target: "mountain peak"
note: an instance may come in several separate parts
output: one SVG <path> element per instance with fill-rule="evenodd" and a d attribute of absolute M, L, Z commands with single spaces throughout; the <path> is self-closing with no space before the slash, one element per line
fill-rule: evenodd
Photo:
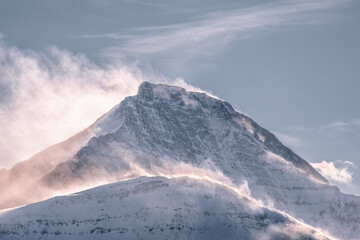
<path fill-rule="evenodd" d="M 157 84 L 145 81 L 139 86 L 137 96 L 144 98 L 148 100 L 154 99 L 171 100 L 178 100 L 180 99 L 182 95 L 186 95 L 187 94 L 186 90 L 180 87 L 170 85 L 161 83 L 157 83 Z"/>
<path fill-rule="evenodd" d="M 143 82 L 139 87 L 137 95 L 127 98 L 120 104 L 98 121 L 96 125 L 97 129 L 96 136 L 111 134 L 126 126 L 128 131 L 135 131 L 133 134 L 138 136 L 138 144 L 149 145 L 144 138 L 144 134 L 148 131 L 149 138 L 159 138 L 153 133 L 161 133 L 170 132 L 175 135 L 177 131 L 190 134 L 182 138 L 196 137 L 191 140 L 184 140 L 183 144 L 187 145 L 188 141 L 205 146 L 210 144 L 207 142 L 201 142 L 197 141 L 199 137 L 192 129 L 198 129 L 203 128 L 209 135 L 213 134 L 217 141 L 230 141 L 231 144 L 239 145 L 243 148 L 245 143 L 236 143 L 239 137 L 244 140 L 248 141 L 254 146 L 249 146 L 250 150 L 256 146 L 257 151 L 264 153 L 268 151 L 280 157 L 283 161 L 288 162 L 318 181 L 328 184 L 328 181 L 322 176 L 308 163 L 280 142 L 275 135 L 260 126 L 249 117 L 234 110 L 230 104 L 201 92 L 188 92 L 183 88 L 176 86 L 160 83 Z M 151 141 L 165 141 L 166 147 L 171 142 L 176 142 L 180 139 L 166 139 L 169 137 L 164 134 L 163 139 L 154 139 Z M 225 125 L 228 128 L 226 137 L 221 139 L 215 131 L 219 131 L 223 133 Z M 188 146 L 187 151 L 194 153 L 199 147 L 194 148 L 194 144 Z M 235 136 L 228 135 L 231 131 Z M 175 150 L 178 147 L 174 145 Z M 160 149 L 165 146 L 159 146 Z"/>
<path fill-rule="evenodd" d="M 146 81 L 145 81 L 141 83 L 138 89 L 137 95 L 146 96 L 151 96 L 152 94 L 153 89 L 154 85 L 153 83 Z"/>

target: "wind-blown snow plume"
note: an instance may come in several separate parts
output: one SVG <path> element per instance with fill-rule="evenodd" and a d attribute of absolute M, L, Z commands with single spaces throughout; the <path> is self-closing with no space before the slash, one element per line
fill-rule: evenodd
<path fill-rule="evenodd" d="M 0 143 L 0 167 L 10 167 L 17 162 L 28 158 L 47 147 L 68 138 L 87 127 L 117 104 L 127 96 L 136 94 L 140 82 L 146 81 L 171 83 L 189 90 L 198 91 L 203 91 L 186 83 L 183 79 L 179 78 L 172 80 L 151 70 L 141 71 L 136 64 L 125 63 L 118 61 L 104 66 L 100 66 L 92 62 L 83 54 L 75 54 L 53 47 L 43 52 L 28 50 L 23 50 L 7 45 L 0 37 L 0 132 L 1 136 Z"/>
<path fill-rule="evenodd" d="M 1 136 L 0 143 L 0 167 L 9 167 L 16 162 L 29 157 L 44 148 L 67 138 L 87 127 L 103 114 L 109 110 L 126 96 L 136 93 L 138 86 L 145 78 L 142 72 L 134 65 L 126 65 L 122 63 L 116 63 L 102 67 L 91 62 L 85 55 L 66 52 L 53 47 L 44 52 L 22 51 L 15 47 L 11 47 L 0 41 L 0 132 Z"/>
<path fill-rule="evenodd" d="M 128 153 L 125 159 L 127 165 L 126 169 L 111 173 L 97 169 L 95 174 L 89 169 L 83 176 L 84 179 L 90 179 L 87 182 L 81 181 L 77 184 L 73 184 L 69 187 L 62 188 L 61 190 L 57 190 L 52 193 L 52 196 L 65 195 L 73 192 L 77 192 L 83 190 L 93 187 L 109 183 L 128 180 L 143 176 L 150 177 L 164 177 L 169 179 L 182 178 L 189 178 L 222 186 L 236 193 L 240 197 L 244 197 L 259 206 L 264 206 L 264 203 L 251 197 L 251 192 L 245 179 L 241 184 L 235 184 L 215 166 L 215 164 L 209 159 L 205 161 L 198 167 L 188 163 L 176 161 L 168 158 L 164 159 L 159 159 L 156 164 L 151 163 L 151 164 L 147 166 L 135 160 L 131 153 Z"/>
<path fill-rule="evenodd" d="M 188 178 L 206 181 L 217 184 L 230 189 L 241 196 L 250 199 L 257 203 L 257 200 L 251 198 L 251 193 L 246 181 L 245 181 L 239 186 L 233 184 L 231 180 L 223 174 L 220 170 L 216 168 L 213 162 L 209 159 L 204 162 L 198 167 L 192 165 L 187 163 L 181 162 L 172 161 L 171 159 L 162 160 L 159 165 L 150 164 L 150 168 L 144 168 L 143 165 L 136 162 L 130 162 L 131 171 L 130 169 L 131 175 L 140 176 L 146 176 L 151 177 L 158 176 L 165 177 L 170 179 L 175 178 L 187 177 Z"/>
<path fill-rule="evenodd" d="M 267 209 L 283 216 L 287 219 L 291 219 L 291 224 L 282 225 L 282 224 L 271 225 L 267 231 L 256 237 L 259 239 L 277 239 L 278 236 L 283 236 L 285 240 L 286 238 L 296 239 L 300 238 L 305 234 L 316 237 L 316 239 L 334 239 L 327 232 L 309 225 L 301 221 L 282 211 L 276 209 L 265 204 L 260 200 L 254 199 L 251 195 L 250 190 L 246 181 L 239 185 L 233 184 L 231 180 L 218 169 L 210 159 L 207 160 L 198 167 L 192 165 L 187 163 L 173 161 L 170 159 L 165 159 L 159 160 L 158 164 L 152 164 L 148 167 L 145 167 L 132 159 L 131 154 L 126 158 L 130 168 L 128 169 L 127 174 L 123 174 L 119 177 L 112 176 L 105 172 L 102 174 L 98 173 L 94 181 L 86 186 L 83 184 L 77 186 L 73 186 L 70 192 L 75 192 L 87 189 L 93 186 L 98 186 L 102 184 L 119 181 L 123 182 L 130 179 L 138 179 L 139 176 L 154 177 L 164 177 L 168 179 L 189 179 L 198 181 L 205 185 L 212 187 L 218 186 L 231 191 L 240 199 L 246 199 L 246 211 L 253 211 L 259 213 L 263 213 L 265 209 Z M 54 195 L 62 195 L 65 193 L 69 193 L 69 189 L 68 189 L 55 193 Z M 5 209 L 1 213 L 7 212 L 10 210 Z"/>

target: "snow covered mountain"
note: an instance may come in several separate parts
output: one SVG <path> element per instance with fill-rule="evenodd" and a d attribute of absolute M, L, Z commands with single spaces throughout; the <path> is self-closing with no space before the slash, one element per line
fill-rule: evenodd
<path fill-rule="evenodd" d="M 360 197 L 342 194 L 337 187 L 333 186 L 304 160 L 282 144 L 273 134 L 261 127 L 248 117 L 234 110 L 228 103 L 199 92 L 188 92 L 184 89 L 169 85 L 144 82 L 139 88 L 138 94 L 127 98 L 81 134 L 58 145 L 58 149 L 68 149 L 63 146 L 71 146 L 68 151 L 56 151 L 54 161 L 50 150 L 48 155 L 41 153 L 26 162 L 29 166 L 10 170 L 0 178 L 3 189 L 10 193 L 8 198 L 1 196 L 0 201 L 3 208 L 36 201 L 61 193 L 74 192 L 74 190 L 141 176 L 155 177 L 162 176 L 170 179 L 188 177 L 195 179 L 206 179 L 213 183 L 249 189 L 243 197 L 258 202 L 258 206 L 267 206 L 269 211 L 282 211 L 310 225 L 328 232 L 333 236 L 343 239 L 360 239 Z M 42 161 L 49 165 L 32 174 L 26 191 L 17 192 L 23 181 L 18 181 L 14 175 L 14 171 L 20 176 L 33 166 L 41 166 Z M 0 216 L 0 222 L 5 223 L 10 219 L 15 225 L 17 216 L 15 212 Z M 15 211 L 26 213 L 33 205 Z M 28 217 L 33 218 L 39 213 L 31 212 Z M 13 227 L 2 225 L 5 232 Z M 40 204 L 49 204 L 53 199 Z M 26 200 L 20 197 L 26 195 Z"/>
<path fill-rule="evenodd" d="M 133 180 L 106 185 L 72 195 L 54 198 L 38 203 L 4 214 L 0 219 L 0 239 L 87 239 L 139 239 L 298 239 L 329 239 L 322 233 L 310 227 L 295 221 L 282 213 L 264 208 L 255 207 L 250 200 L 240 196 L 230 189 L 212 183 L 185 178 L 169 179 L 158 177 L 147 178 L 141 177 Z"/>

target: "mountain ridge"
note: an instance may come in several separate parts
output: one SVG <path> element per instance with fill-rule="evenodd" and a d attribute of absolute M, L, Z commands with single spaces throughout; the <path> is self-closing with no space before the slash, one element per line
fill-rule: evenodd
<path fill-rule="evenodd" d="M 314 228 L 301 223 L 287 215 L 267 208 L 254 206 L 246 197 L 237 194 L 230 189 L 224 188 L 213 183 L 186 178 L 140 177 L 131 180 L 104 185 L 68 196 L 57 197 L 0 215 L 0 238 L 5 239 L 42 239 L 46 238 L 57 239 L 98 239 L 100 235 L 102 239 L 113 239 L 121 237 L 127 239 L 234 239 L 240 236 L 244 239 L 323 239 L 332 239 L 331 237 Z M 88 209 L 92 209 L 91 213 Z"/>
<path fill-rule="evenodd" d="M 44 192 L 69 192 L 87 183 L 87 187 L 141 176 L 170 176 L 192 174 L 196 176 L 212 176 L 217 181 L 225 181 L 237 186 L 245 182 L 249 187 L 251 196 L 264 202 L 299 219 L 303 219 L 308 224 L 325 229 L 338 237 L 355 240 L 360 232 L 359 226 L 360 220 L 360 198 L 341 193 L 337 187 L 333 186 L 308 163 L 285 146 L 269 131 L 261 127 L 250 118 L 234 110 L 229 103 L 211 97 L 203 93 L 187 91 L 185 89 L 164 84 L 153 84 L 145 81 L 140 87 L 137 95 L 128 97 L 92 125 L 94 135 L 70 158 L 56 165 L 51 171 L 47 172 L 34 182 L 34 186 L 42 186 Z M 333 230 L 343 228 L 342 232 Z"/>

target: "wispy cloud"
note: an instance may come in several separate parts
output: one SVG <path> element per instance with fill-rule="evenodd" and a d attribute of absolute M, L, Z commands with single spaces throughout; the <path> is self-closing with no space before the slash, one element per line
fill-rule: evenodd
<path fill-rule="evenodd" d="M 332 8 L 348 1 L 346 0 L 298 0 L 296 1 L 282 1 L 257 7 L 247 8 L 243 8 L 231 11 L 225 11 L 208 14 L 199 19 L 185 23 L 136 29 L 121 33 L 112 33 L 97 35 L 82 35 L 83 38 L 110 38 L 119 40 L 118 46 L 109 48 L 105 52 L 109 54 L 116 52 L 126 52 L 134 54 L 150 54 L 176 50 L 179 48 L 186 49 L 191 48 L 192 53 L 210 54 L 214 52 L 214 48 L 225 44 L 237 38 L 246 38 L 255 31 L 273 27 L 297 24 L 302 24 L 317 23 L 321 20 L 320 16 L 314 15 L 314 12 Z"/>
<path fill-rule="evenodd" d="M 320 130 L 321 130 L 330 131 L 328 130 L 334 131 L 347 132 L 351 132 L 355 130 L 360 130 L 360 119 L 352 119 L 354 120 L 346 121 L 339 121 L 330 123 L 323 126 L 321 126 Z"/>
<path fill-rule="evenodd" d="M 311 163 L 311 165 L 325 177 L 329 179 L 330 181 L 334 181 L 338 183 L 342 183 L 349 184 L 352 180 L 353 173 L 349 170 L 349 167 L 352 168 L 356 167 L 354 163 L 349 161 L 346 161 L 338 160 L 334 162 L 328 162 L 324 160 L 320 163 Z"/>

